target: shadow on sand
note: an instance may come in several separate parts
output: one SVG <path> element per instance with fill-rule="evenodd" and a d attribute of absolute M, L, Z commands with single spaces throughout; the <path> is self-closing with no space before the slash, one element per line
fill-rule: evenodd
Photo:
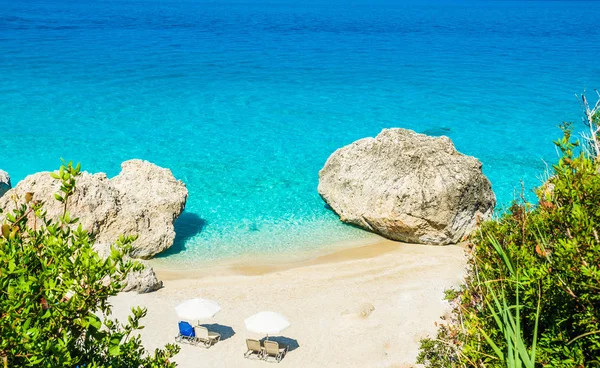
<path fill-rule="evenodd" d="M 221 336 L 221 341 L 223 341 L 228 339 L 235 335 L 235 332 L 231 327 L 218 324 L 201 324 L 201 326 L 205 327 L 210 331 L 219 333 Z"/>
<path fill-rule="evenodd" d="M 268 339 L 270 341 L 275 341 L 288 347 L 288 352 L 291 352 L 299 348 L 299 344 L 297 340 L 286 337 L 280 336 L 269 336 Z M 268 338 L 264 337 L 266 338 L 260 339 L 261 343 L 265 341 Z"/>

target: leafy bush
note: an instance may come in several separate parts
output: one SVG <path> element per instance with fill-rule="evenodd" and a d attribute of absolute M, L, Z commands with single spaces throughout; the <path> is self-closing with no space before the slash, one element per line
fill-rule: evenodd
<path fill-rule="evenodd" d="M 44 204 L 33 199 L 33 193 L 27 193 L 24 199 L 15 199 L 16 210 L 6 214 L 7 222 L 1 227 L 0 246 L 0 356 L 6 358 L 10 367 L 138 367 L 175 367 L 168 360 L 180 350 L 177 346 L 169 344 L 162 350 L 157 348 L 151 356 L 146 352 L 136 331 L 143 328 L 139 322 L 146 314 L 146 309 L 134 308 L 126 324 L 109 318 L 111 310 L 108 298 L 115 295 L 122 289 L 124 280 L 128 272 L 142 267 L 124 259 L 131 249 L 132 237 L 121 237 L 113 247 L 108 258 L 102 260 L 93 249 L 93 240 L 88 232 L 77 226 L 78 219 L 69 217 L 68 202 L 75 189 L 76 179 L 81 167 L 67 163 L 52 177 L 62 182 L 61 191 L 54 197 L 64 204 L 64 213 L 58 222 L 48 219 L 44 210 Z"/>
<path fill-rule="evenodd" d="M 550 179 L 536 191 L 538 203 L 534 205 L 523 199 L 515 203 L 497 219 L 484 223 L 471 240 L 468 275 L 458 293 L 450 293 L 454 307 L 452 317 L 441 326 L 435 339 L 422 340 L 418 362 L 430 367 L 468 366 L 473 367 L 518 367 L 522 366 L 581 367 L 600 366 L 600 193 L 600 166 L 594 150 L 580 149 L 579 142 L 571 140 L 571 125 L 563 125 L 564 137 L 555 142 L 561 153 L 558 163 L 553 166 Z"/>

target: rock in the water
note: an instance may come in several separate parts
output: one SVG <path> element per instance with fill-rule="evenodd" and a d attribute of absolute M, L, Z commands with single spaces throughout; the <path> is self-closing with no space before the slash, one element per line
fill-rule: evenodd
<path fill-rule="evenodd" d="M 145 268 L 141 271 L 135 271 L 131 272 L 127 275 L 126 284 L 123 290 L 125 292 L 132 291 L 136 291 L 139 293 L 148 293 L 159 289 L 163 287 L 163 283 L 157 279 L 153 269 L 149 265 L 145 264 Z"/>
<path fill-rule="evenodd" d="M 428 136 L 404 129 L 385 129 L 375 138 L 367 138 L 359 140 L 334 152 L 329 158 L 320 173 L 318 191 L 327 204 L 339 215 L 342 221 L 356 225 L 391 239 L 406 242 L 442 245 L 459 242 L 463 237 L 473 231 L 479 221 L 491 217 L 496 201 L 490 183 L 481 170 L 481 163 L 476 158 L 464 155 L 458 152 L 449 138 Z"/>
<path fill-rule="evenodd" d="M 173 223 L 184 209 L 188 193 L 184 183 L 175 179 L 169 170 L 141 160 L 131 160 L 123 163 L 121 174 L 109 180 L 104 173 L 94 175 L 84 172 L 77 178 L 75 194 L 69 199 L 68 208 L 72 218 L 78 217 L 83 228 L 92 232 L 96 238 L 95 247 L 101 254 L 122 235 L 140 235 L 133 245 L 132 257 L 147 259 L 168 248 L 173 244 L 175 233 Z M 9 208 L 13 205 L 9 198 L 15 195 L 23 198 L 26 192 L 33 192 L 35 200 L 45 201 L 45 209 L 50 218 L 56 219 L 63 213 L 62 204 L 54 199 L 53 195 L 59 191 L 60 182 L 54 179 L 45 171 L 27 177 L 0 199 L 0 208 Z"/>
<path fill-rule="evenodd" d="M 112 224 L 110 233 L 105 233 L 105 239 L 114 239 L 120 234 L 139 234 L 139 238 L 134 243 L 134 249 L 130 256 L 140 258 L 149 258 L 171 246 L 175 237 L 174 222 L 184 210 L 188 194 L 187 187 L 180 181 L 176 180 L 169 169 L 162 168 L 148 162 L 139 160 L 131 160 L 123 163 L 121 173 L 109 181 L 120 194 L 121 209 L 119 217 L 123 220 Z"/>
<path fill-rule="evenodd" d="M 2 170 L 0 170 L 0 197 L 2 197 L 7 191 L 11 189 L 11 184 L 10 177 L 8 173 Z"/>

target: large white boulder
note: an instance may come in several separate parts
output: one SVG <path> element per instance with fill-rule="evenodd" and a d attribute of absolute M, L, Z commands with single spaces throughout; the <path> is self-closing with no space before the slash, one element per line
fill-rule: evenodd
<path fill-rule="evenodd" d="M 318 192 L 326 202 L 340 217 L 342 221 L 355 225 L 394 240 L 415 243 L 442 245 L 458 242 L 474 230 L 479 220 L 489 219 L 492 214 L 496 201 L 489 181 L 481 170 L 482 164 L 475 158 L 459 153 L 449 138 L 428 136 L 404 129 L 385 129 L 375 138 L 365 138 L 339 149 L 332 154 L 319 174 Z"/>

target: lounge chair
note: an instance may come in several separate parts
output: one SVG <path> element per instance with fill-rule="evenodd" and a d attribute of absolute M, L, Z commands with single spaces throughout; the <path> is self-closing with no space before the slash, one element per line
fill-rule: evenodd
<path fill-rule="evenodd" d="M 206 348 L 208 348 L 219 341 L 222 336 L 218 333 L 209 331 L 206 327 L 200 326 L 194 326 L 194 330 L 196 338 L 198 342 L 203 343 Z"/>
<path fill-rule="evenodd" d="M 265 361 L 268 357 L 273 357 L 279 363 L 287 353 L 288 347 L 275 341 L 269 341 L 267 340 L 263 342 L 265 351 L 265 355 L 264 357 Z"/>
<path fill-rule="evenodd" d="M 180 321 L 178 324 L 179 328 L 179 333 L 176 337 L 175 340 L 178 342 L 183 342 L 188 343 L 194 345 L 198 343 L 194 329 L 189 323 L 184 321 Z"/>
<path fill-rule="evenodd" d="M 264 351 L 261 345 L 260 341 L 252 339 L 246 339 L 247 346 L 248 350 L 247 351 L 244 355 L 245 358 L 248 358 L 255 357 L 262 360 L 264 356 Z"/>

